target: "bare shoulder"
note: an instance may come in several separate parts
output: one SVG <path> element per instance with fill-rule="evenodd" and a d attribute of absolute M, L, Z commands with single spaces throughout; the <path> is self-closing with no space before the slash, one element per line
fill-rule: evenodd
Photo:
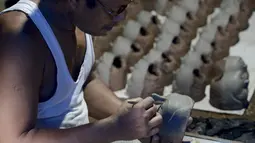
<path fill-rule="evenodd" d="M 29 20 L 26 16 L 26 15 L 20 12 L 10 12 L 5 14 L 0 15 L 0 69 L 4 66 L 12 64 L 13 65 L 18 64 L 16 65 L 21 65 L 23 66 L 19 68 L 26 68 L 25 72 L 19 74 L 32 74 L 28 72 L 30 71 L 28 70 L 33 70 L 33 74 L 30 76 L 41 77 L 35 74 L 41 74 L 41 72 L 43 72 L 44 59 L 40 49 L 33 39 L 33 35 L 24 31 L 24 28 L 29 21 Z"/>

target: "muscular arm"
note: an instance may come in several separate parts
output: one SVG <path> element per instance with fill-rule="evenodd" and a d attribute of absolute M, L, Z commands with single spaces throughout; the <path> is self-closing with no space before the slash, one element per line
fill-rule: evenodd
<path fill-rule="evenodd" d="M 39 59 L 43 59 L 39 49 L 36 45 L 32 44 L 32 41 L 17 32 L 14 34 L 10 33 L 6 34 L 1 33 L 1 22 L 0 25 L 0 65 L 0 122 L 0 143 L 106 143 L 111 142 L 119 138 L 114 132 L 116 130 L 115 125 L 110 117 L 92 124 L 89 124 L 75 128 L 63 130 L 55 129 L 34 129 L 37 115 L 37 110 L 39 95 L 40 83 L 41 85 L 43 62 Z"/>
<path fill-rule="evenodd" d="M 122 101 L 118 99 L 114 93 L 99 80 L 95 78 L 95 76 L 92 71 L 88 79 L 88 83 L 85 89 L 84 90 L 84 97 L 88 105 L 88 108 L 90 116 L 97 119 L 102 119 L 108 117 L 113 114 L 117 112 L 122 103 Z"/>

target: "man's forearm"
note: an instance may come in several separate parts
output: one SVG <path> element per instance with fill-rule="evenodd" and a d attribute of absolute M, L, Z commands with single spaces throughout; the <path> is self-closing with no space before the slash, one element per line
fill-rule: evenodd
<path fill-rule="evenodd" d="M 94 123 L 93 123 L 74 128 L 61 130 L 59 129 L 35 129 L 23 134 L 18 138 L 12 137 L 12 139 L 0 139 L 0 140 L 9 142 L 14 143 L 107 143 L 112 142 L 118 140 L 119 136 L 116 133 L 116 129 L 117 131 L 116 125 L 112 122 L 111 118 L 107 118 Z"/>
<path fill-rule="evenodd" d="M 122 101 L 118 99 L 114 93 L 99 80 L 97 79 L 92 79 L 94 80 L 90 81 L 84 91 L 85 93 L 85 99 L 87 103 L 89 111 L 90 116 L 97 119 L 102 119 L 107 117 L 117 112 L 118 108 L 121 106 L 122 102 Z"/>

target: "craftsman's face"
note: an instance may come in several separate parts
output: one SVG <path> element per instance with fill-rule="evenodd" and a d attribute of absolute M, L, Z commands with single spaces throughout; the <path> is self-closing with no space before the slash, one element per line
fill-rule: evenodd
<path fill-rule="evenodd" d="M 116 25 L 121 21 L 125 19 L 126 12 L 125 7 L 131 2 L 127 0 L 96 0 L 96 2 L 95 7 L 91 8 L 90 9 L 87 5 L 86 0 L 76 0 L 77 2 L 76 7 L 74 10 L 74 22 L 76 26 L 84 32 L 94 35 L 104 35 L 109 31 Z"/>

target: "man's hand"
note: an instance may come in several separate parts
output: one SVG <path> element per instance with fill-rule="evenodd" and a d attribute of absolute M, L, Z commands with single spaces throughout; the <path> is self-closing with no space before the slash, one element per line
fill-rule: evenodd
<path fill-rule="evenodd" d="M 148 97 L 143 100 L 141 98 L 140 101 L 136 104 L 132 105 L 126 102 L 123 104 L 116 115 L 114 115 L 114 118 L 116 122 L 116 132 L 117 130 L 116 134 L 118 134 L 121 140 L 128 140 L 139 139 L 149 137 L 154 135 L 158 133 L 159 131 L 159 126 L 162 122 L 162 116 L 158 113 L 157 112 L 157 108 L 155 104 L 154 106 L 154 101 L 152 97 Z"/>

